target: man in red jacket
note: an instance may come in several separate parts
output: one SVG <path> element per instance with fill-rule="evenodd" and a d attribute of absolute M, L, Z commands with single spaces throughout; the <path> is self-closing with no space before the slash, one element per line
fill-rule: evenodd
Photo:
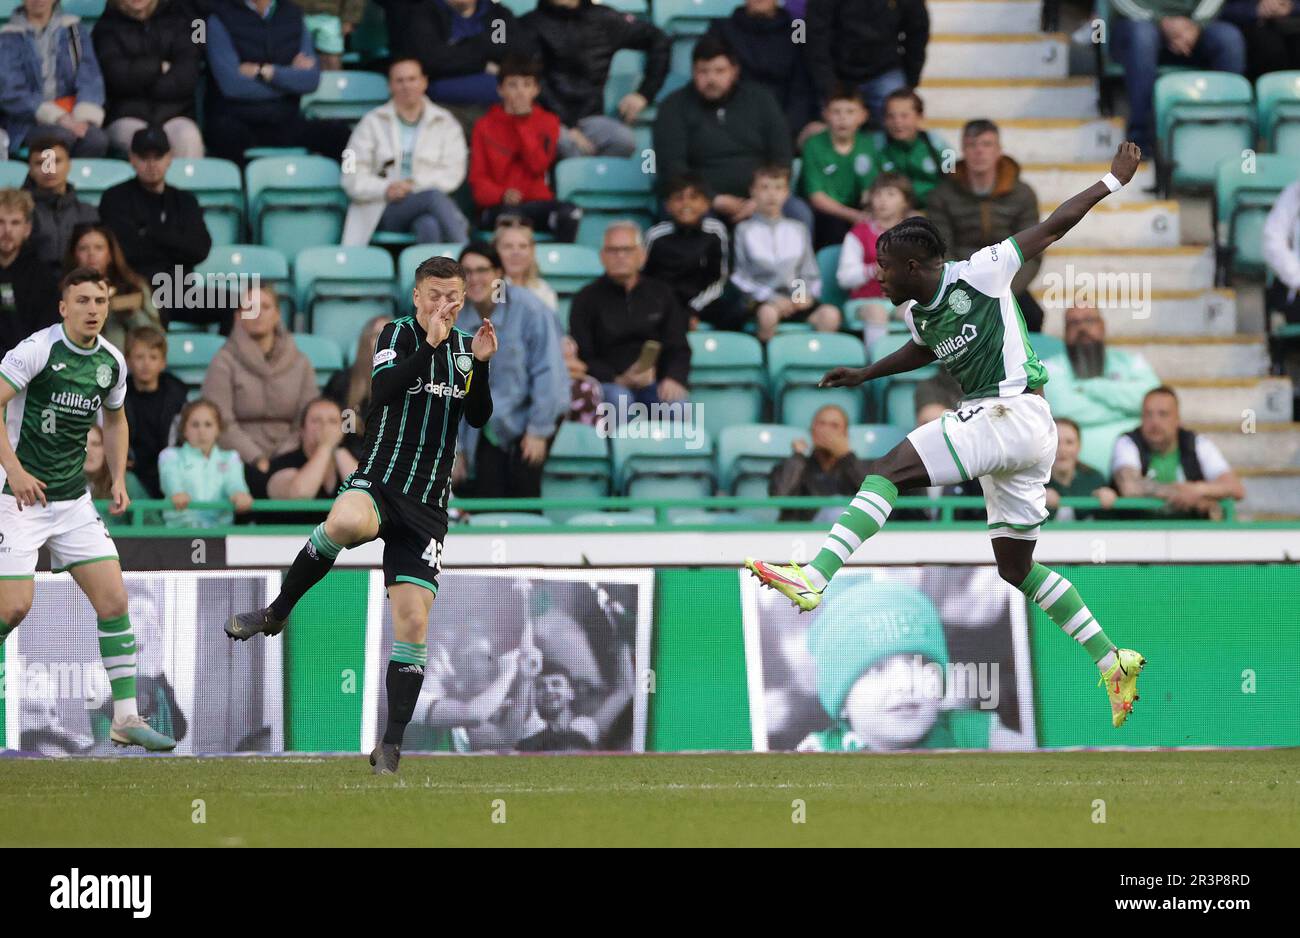
<path fill-rule="evenodd" d="M 479 228 L 492 229 L 503 214 L 527 217 L 535 230 L 548 232 L 561 242 L 573 242 L 583 210 L 570 202 L 557 201 L 545 178 L 556 158 L 561 125 L 558 116 L 534 104 L 540 92 L 540 64 L 528 60 L 508 59 L 503 62 L 497 79 L 501 101 L 476 122 L 472 135 L 469 179 L 476 206 L 480 209 Z"/>

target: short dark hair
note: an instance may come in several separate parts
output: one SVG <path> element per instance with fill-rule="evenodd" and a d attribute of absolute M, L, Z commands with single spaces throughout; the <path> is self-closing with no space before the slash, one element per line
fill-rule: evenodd
<path fill-rule="evenodd" d="M 225 430 L 224 419 L 220 407 L 213 401 L 207 398 L 200 397 L 189 401 L 182 407 L 177 426 L 177 435 L 184 443 L 184 433 L 188 422 L 192 414 L 197 410 L 205 407 L 211 409 L 214 414 L 219 433 Z"/>
<path fill-rule="evenodd" d="M 69 145 L 65 139 L 55 134 L 46 132 L 38 134 L 29 141 L 29 161 L 33 155 L 39 154 L 48 149 L 59 147 L 70 157 L 71 153 Z"/>
<path fill-rule="evenodd" d="M 885 97 L 883 107 L 887 108 L 888 104 L 892 101 L 908 101 L 914 106 L 918 114 L 924 115 L 924 104 L 923 100 L 917 92 L 911 88 L 900 88 L 891 92 Z"/>
<path fill-rule="evenodd" d="M 60 297 L 64 295 L 71 288 L 87 283 L 94 283 L 103 284 L 107 290 L 107 278 L 96 269 L 86 266 L 80 266 L 69 271 L 61 280 L 59 286 Z"/>
<path fill-rule="evenodd" d="M 698 62 L 711 60 L 720 56 L 724 56 L 733 64 L 738 64 L 737 54 L 731 44 L 720 36 L 712 33 L 706 33 L 697 41 L 692 49 L 691 61 L 693 65 Z"/>
<path fill-rule="evenodd" d="M 1176 404 L 1180 403 L 1177 393 L 1171 386 L 1162 384 L 1146 392 L 1143 399 L 1143 403 L 1152 396 L 1158 394 L 1165 394 L 1173 398 Z"/>
<path fill-rule="evenodd" d="M 125 342 L 125 351 L 128 356 L 137 345 L 160 350 L 165 358 L 168 350 L 166 333 L 155 326 L 147 325 L 134 328 L 127 334 Z"/>
<path fill-rule="evenodd" d="M 868 197 L 877 190 L 888 188 L 894 188 L 900 191 L 904 196 L 909 209 L 914 209 L 916 205 L 915 190 L 912 180 L 907 176 L 901 173 L 891 172 L 882 172 L 876 177 L 867 193 Z"/>
<path fill-rule="evenodd" d="M 679 193 L 689 190 L 694 190 L 707 198 L 711 198 L 711 190 L 706 180 L 700 174 L 687 172 L 678 174 L 670 179 L 665 189 L 664 198 L 668 199 Z"/>
<path fill-rule="evenodd" d="M 564 677 L 568 683 L 571 689 L 576 690 L 576 684 L 568 669 L 561 664 L 553 662 L 544 662 L 543 666 L 537 676 L 537 680 L 553 675 L 559 675 Z"/>
<path fill-rule="evenodd" d="M 1076 421 L 1068 417 L 1062 416 L 1056 416 L 1054 421 L 1058 424 L 1066 425 L 1072 428 L 1080 439 L 1082 435 L 1080 426 Z"/>
<path fill-rule="evenodd" d="M 756 182 L 761 178 L 772 178 L 783 179 L 788 185 L 792 180 L 792 170 L 790 166 L 773 163 L 757 165 L 752 175 L 752 182 Z"/>
<path fill-rule="evenodd" d="M 963 139 L 982 135 L 990 132 L 1000 136 L 1000 130 L 996 123 L 986 118 L 969 120 L 963 127 L 962 135 Z"/>
<path fill-rule="evenodd" d="M 335 399 L 323 395 L 312 398 L 305 404 L 299 416 L 299 429 L 305 426 L 306 420 L 312 408 L 320 404 L 327 404 L 342 412 L 342 407 Z"/>
<path fill-rule="evenodd" d="M 431 278 L 444 279 L 459 279 L 464 283 L 466 274 L 457 259 L 441 256 L 435 256 L 427 259 L 418 266 L 415 273 L 415 285 L 418 286 L 423 280 Z"/>
<path fill-rule="evenodd" d="M 826 105 L 838 100 L 847 100 L 855 102 L 865 109 L 867 105 L 861 92 L 857 87 L 849 83 L 839 82 L 834 85 L 826 99 Z"/>
<path fill-rule="evenodd" d="M 915 251 L 920 260 L 941 260 L 947 255 L 947 246 L 942 235 L 932 221 L 919 215 L 907 218 L 882 234 L 877 241 L 877 253 L 888 253 L 899 247 L 905 247 Z"/>
<path fill-rule="evenodd" d="M 422 74 L 427 77 L 427 71 L 422 61 L 414 55 L 401 55 L 396 57 L 389 63 L 386 73 L 390 78 L 393 70 L 397 65 L 409 62 L 416 64 Z"/>
<path fill-rule="evenodd" d="M 467 244 L 460 252 L 459 259 L 463 269 L 464 258 L 472 254 L 481 256 L 488 260 L 492 267 L 496 269 L 502 269 L 502 263 L 498 252 L 494 246 L 484 241 L 476 240 Z"/>
<path fill-rule="evenodd" d="M 522 77 L 531 78 L 540 83 L 543 70 L 541 61 L 535 58 L 519 55 L 507 55 L 500 64 L 497 80 L 498 85 L 502 84 L 508 77 Z"/>

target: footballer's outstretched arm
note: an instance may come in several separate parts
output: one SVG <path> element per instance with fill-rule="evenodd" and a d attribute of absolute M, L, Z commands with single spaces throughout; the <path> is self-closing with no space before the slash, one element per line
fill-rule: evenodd
<path fill-rule="evenodd" d="M 1043 221 L 1013 236 L 1025 262 L 1035 257 L 1066 234 L 1096 205 L 1114 190 L 1104 178 L 1062 203 Z M 1141 157 L 1140 147 L 1131 142 L 1123 142 L 1119 147 L 1111 165 L 1109 176 L 1113 176 L 1119 185 L 1125 185 L 1133 178 Z"/>
<path fill-rule="evenodd" d="M 818 387 L 853 387 L 868 381 L 914 370 L 933 363 L 937 359 L 931 349 L 909 340 L 893 353 L 863 368 L 840 366 L 829 370 L 819 382 Z"/>

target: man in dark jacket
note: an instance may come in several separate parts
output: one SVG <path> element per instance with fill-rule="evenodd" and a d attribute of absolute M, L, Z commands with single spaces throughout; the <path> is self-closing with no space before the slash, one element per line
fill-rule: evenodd
<path fill-rule="evenodd" d="M 769 494 L 778 497 L 811 496 L 847 496 L 856 494 L 869 470 L 866 460 L 859 460 L 851 448 L 848 431 L 849 421 L 846 411 L 838 405 L 830 404 L 822 407 L 814 414 L 811 427 L 812 448 L 810 453 L 806 441 L 799 439 L 794 442 L 792 454 L 774 467 L 769 478 Z M 814 509 L 787 509 L 780 510 L 781 521 L 812 520 L 820 513 Z M 841 512 L 840 508 L 822 509 L 832 521 Z"/>
<path fill-rule="evenodd" d="M 730 44 L 740 62 L 742 78 L 759 83 L 769 90 L 781 105 L 791 132 L 797 135 L 818 118 L 816 97 L 801 46 L 791 41 L 794 27 L 792 15 L 775 0 L 746 0 L 743 6 L 737 7 L 729 17 L 712 20 L 707 32 Z"/>
<path fill-rule="evenodd" d="M 163 126 L 177 155 L 187 159 L 204 156 L 203 138 L 194 119 L 201 52 L 194 41 L 190 14 L 179 6 L 184 0 L 112 0 L 92 31 L 93 41 L 105 80 L 107 95 L 106 129 L 112 148 L 125 154 L 136 131 L 151 123 Z"/>
<path fill-rule="evenodd" d="M 59 321 L 57 279 L 49 267 L 38 258 L 30 240 L 34 203 L 30 194 L 20 189 L 0 189 L 0 357 L 32 333 Z"/>
<path fill-rule="evenodd" d="M 807 0 L 807 41 L 804 49 L 819 99 L 823 103 L 837 82 L 859 85 L 875 126 L 882 115 L 884 96 L 901 87 L 916 87 L 920 82 L 929 36 L 929 20 L 924 0 Z"/>
<path fill-rule="evenodd" d="M 315 153 L 339 160 L 348 142 L 351 128 L 343 121 L 306 119 L 300 112 L 300 97 L 317 89 L 321 72 L 301 9 L 289 0 L 213 0 L 207 23 L 208 96 L 206 100 L 207 135 L 212 155 L 243 164 L 245 150 L 254 146 L 302 146 Z"/>
<path fill-rule="evenodd" d="M 992 121 L 980 119 L 968 122 L 963 129 L 962 158 L 951 175 L 944 177 L 930 195 L 926 212 L 944 237 L 950 259 L 964 260 L 986 246 L 996 244 L 1016 233 L 1038 224 L 1040 220 L 1037 197 L 1033 189 L 1019 178 L 1020 166 L 1002 151 L 998 127 Z M 1043 263 L 1040 256 L 1023 264 L 1012 281 L 1012 289 L 1030 332 L 1040 332 L 1044 313 L 1027 289 Z"/>
<path fill-rule="evenodd" d="M 29 174 L 21 187 L 32 195 L 34 205 L 32 241 L 38 257 L 59 277 L 62 273 L 62 266 L 74 229 L 78 224 L 98 222 L 100 216 L 94 207 L 78 199 L 73 185 L 67 181 L 71 166 L 68 145 L 61 136 L 41 134 L 32 140 L 28 158 Z"/>
<path fill-rule="evenodd" d="M 538 7 L 520 20 L 533 33 L 543 60 L 544 72 L 541 105 L 560 116 L 563 128 L 559 146 L 559 158 L 594 155 L 629 156 L 635 151 L 635 138 L 631 126 L 660 90 L 669 69 L 671 43 L 667 34 L 648 22 L 588 0 L 538 0 Z M 619 49 L 634 49 L 646 53 L 643 77 L 637 90 L 624 96 L 617 105 L 619 118 L 604 115 L 604 92 L 612 58 Z"/>
<path fill-rule="evenodd" d="M 211 239 L 198 202 L 192 193 L 166 184 L 165 177 L 172 160 L 167 136 L 160 127 L 150 126 L 135 132 L 130 145 L 130 161 L 136 172 L 135 178 L 109 188 L 102 194 L 99 209 L 103 221 L 116 235 L 130 266 L 147 281 L 156 296 L 184 296 L 184 275 L 206 258 L 211 248 Z M 226 311 L 185 310 L 174 304 L 165 310 L 159 307 L 165 316 L 191 322 L 218 322 Z M 156 277 L 174 278 L 170 290 L 160 294 Z"/>

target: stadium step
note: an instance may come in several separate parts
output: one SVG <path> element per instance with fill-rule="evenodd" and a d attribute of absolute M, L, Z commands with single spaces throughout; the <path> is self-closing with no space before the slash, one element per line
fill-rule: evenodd
<path fill-rule="evenodd" d="M 1211 247 L 1191 245 L 1134 250 L 1077 246 L 1066 240 L 1065 245 L 1052 247 L 1046 253 L 1039 281 L 1050 272 L 1062 276 L 1072 271 L 1075 275 L 1124 274 L 1150 275 L 1150 286 L 1153 291 L 1206 291 L 1214 287 L 1214 259 Z M 1181 333 L 1200 330 L 1162 329 L 1158 332 Z"/>
<path fill-rule="evenodd" d="M 1034 189 L 1041 204 L 1059 204 L 1099 181 L 1110 169 L 1110 160 L 1084 163 L 1056 162 L 1021 163 L 1021 179 Z M 1101 205 L 1149 201 L 1156 182 L 1154 163 L 1149 161 L 1140 165 L 1133 180 L 1120 191 L 1109 196 Z"/>
<path fill-rule="evenodd" d="M 1237 299 L 1233 290 L 1152 290 L 1149 299 L 1140 296 L 1137 302 L 1124 303 L 1122 291 L 1114 294 L 1108 305 L 1098 306 L 1106 322 L 1108 341 L 1128 337 L 1144 339 L 1154 336 L 1231 336 L 1237 331 Z M 1088 294 L 1089 287 L 1079 286 L 1079 276 L 1076 272 L 1074 290 L 1059 287 L 1051 297 L 1045 289 L 1034 289 L 1034 295 L 1044 311 L 1044 333 L 1062 336 L 1064 311 L 1071 305 L 1088 302 L 1091 295 L 1093 305 L 1097 305 L 1096 293 Z"/>
<path fill-rule="evenodd" d="M 1141 251 L 1147 248 L 1172 248 L 1180 245 L 1180 210 L 1177 201 L 1104 201 L 1094 207 L 1066 236 L 1071 247 L 1113 248 L 1121 244 L 1125 251 Z M 1045 219 L 1058 205 L 1040 202 L 1040 215 Z"/>
<path fill-rule="evenodd" d="M 1012 79 L 934 77 L 923 79 L 919 92 L 925 103 L 927 117 L 956 119 L 962 121 L 978 118 L 1002 119 L 1017 118 L 1087 119 L 1098 117 L 1096 82 L 1090 78 L 1048 78 Z"/>
<path fill-rule="evenodd" d="M 1033 163 L 1059 165 L 1063 157 L 1072 158 L 1083 163 L 1106 161 L 1107 167 L 1123 137 L 1124 125 L 1122 120 L 1100 118 L 1076 119 L 1028 118 L 1028 119 L 997 119 L 1004 151 L 1013 155 L 1022 165 L 1022 170 Z M 962 117 L 931 119 L 929 99 L 927 97 L 927 128 L 932 129 L 953 147 L 959 147 L 962 127 L 968 118 Z"/>
<path fill-rule="evenodd" d="M 1178 393 L 1182 418 L 1189 422 L 1240 422 L 1252 413 L 1257 424 L 1272 423 L 1289 423 L 1292 419 L 1292 383 L 1288 377 L 1257 377 L 1253 378 L 1215 378 L 1175 379 L 1168 382 Z"/>
<path fill-rule="evenodd" d="M 1263 515 L 1274 517 L 1300 517 L 1300 468 L 1278 469 L 1245 468 L 1238 471 L 1246 491 L 1246 497 L 1238 507 L 1241 514 L 1248 517 Z"/>
<path fill-rule="evenodd" d="M 1207 435 L 1219 448 L 1229 463 L 1236 469 L 1300 469 L 1300 423 L 1258 423 L 1248 428 L 1254 432 L 1244 432 L 1242 422 L 1228 423 L 1185 424 L 1188 428 Z"/>
<path fill-rule="evenodd" d="M 979 35 L 945 34 L 931 32 L 922 79 L 923 84 L 935 78 L 1003 78 L 1011 75 L 1023 79 L 1064 79 L 1068 74 L 1068 36 L 1060 33 L 1017 34 L 1000 32 Z"/>
<path fill-rule="evenodd" d="M 1270 361 L 1264 336 L 1244 335 L 1224 336 L 1189 335 L 1161 336 L 1108 336 L 1109 343 L 1143 355 L 1163 381 L 1191 378 L 1246 378 L 1267 376 Z"/>
<path fill-rule="evenodd" d="M 983 34 L 994 33 L 1017 34 L 1035 34 L 1039 33 L 1041 4 L 1036 0 L 930 0 L 926 5 L 929 13 L 931 31 L 935 34 Z"/>

